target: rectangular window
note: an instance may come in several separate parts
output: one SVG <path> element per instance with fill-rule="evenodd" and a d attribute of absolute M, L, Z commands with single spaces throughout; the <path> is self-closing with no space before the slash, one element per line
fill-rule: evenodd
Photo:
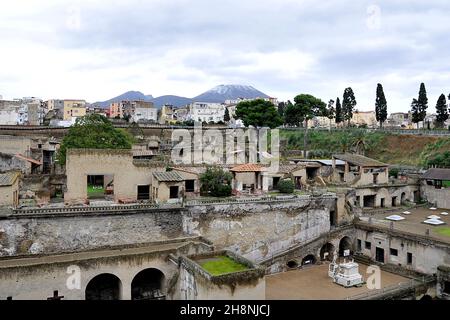
<path fill-rule="evenodd" d="M 398 256 L 398 250 L 393 248 L 390 248 L 390 255 L 393 256 Z"/>
<path fill-rule="evenodd" d="M 370 250 L 371 248 L 371 242 L 367 241 L 365 241 L 365 249 L 366 249 Z"/>
<path fill-rule="evenodd" d="M 412 263 L 413 258 L 412 253 L 408 252 L 407 255 L 407 264 L 409 265 L 413 264 Z"/>
<path fill-rule="evenodd" d="M 195 190 L 195 180 L 186 180 L 185 183 L 185 191 L 188 192 L 194 192 Z"/>
<path fill-rule="evenodd" d="M 362 250 L 362 241 L 359 239 L 357 239 L 357 250 L 360 251 Z"/>

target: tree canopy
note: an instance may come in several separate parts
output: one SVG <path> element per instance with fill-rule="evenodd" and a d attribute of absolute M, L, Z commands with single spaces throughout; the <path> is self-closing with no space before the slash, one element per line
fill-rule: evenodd
<path fill-rule="evenodd" d="M 437 124 L 439 127 L 443 127 L 444 123 L 449 117 L 448 111 L 447 108 L 447 103 L 446 98 L 444 94 L 441 94 L 437 102 L 436 107 L 436 120 Z"/>
<path fill-rule="evenodd" d="M 387 102 L 384 93 L 383 88 L 381 84 L 377 84 L 376 95 L 376 100 L 375 105 L 376 119 L 380 124 L 380 128 L 382 128 L 384 122 L 386 121 L 387 117 Z"/>
<path fill-rule="evenodd" d="M 273 104 L 269 101 L 261 99 L 255 99 L 255 100 L 239 102 L 236 107 L 236 118 L 241 119 L 244 123 L 245 126 L 263 127 L 275 128 L 281 125 L 283 121 L 277 110 Z"/>
<path fill-rule="evenodd" d="M 231 196 L 232 187 L 231 189 L 232 174 L 224 171 L 221 167 L 208 167 L 204 173 L 200 175 L 201 189 L 201 194 L 217 197 Z"/>
<path fill-rule="evenodd" d="M 311 95 L 307 94 L 299 94 L 294 99 L 294 104 L 287 105 L 285 112 L 286 122 L 291 125 L 301 125 L 304 121 L 306 126 L 306 121 L 311 119 L 316 116 L 326 116 L 326 104 L 321 100 Z"/>
<path fill-rule="evenodd" d="M 102 115 L 96 114 L 91 114 L 78 118 L 73 126 L 69 128 L 67 135 L 64 137 L 58 152 L 58 160 L 61 164 L 65 164 L 67 149 L 74 148 L 112 149 L 131 149 L 133 138 L 130 134 L 123 130 L 116 129 L 108 119 Z"/>

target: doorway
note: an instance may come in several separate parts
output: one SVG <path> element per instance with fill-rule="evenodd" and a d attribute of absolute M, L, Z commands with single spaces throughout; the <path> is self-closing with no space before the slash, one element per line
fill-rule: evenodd
<path fill-rule="evenodd" d="M 364 196 L 363 199 L 363 203 L 364 207 L 375 207 L 375 195 L 367 195 L 369 196 Z"/>
<path fill-rule="evenodd" d="M 395 207 L 397 202 L 397 196 L 393 196 L 392 199 L 392 207 Z"/>
<path fill-rule="evenodd" d="M 375 257 L 377 262 L 384 263 L 384 249 L 382 248 L 376 247 L 376 257 Z"/>
<path fill-rule="evenodd" d="M 273 189 L 276 189 L 274 190 L 278 189 L 278 184 L 280 180 L 280 177 L 273 177 L 273 180 L 272 185 Z"/>
<path fill-rule="evenodd" d="M 137 200 L 149 200 L 150 198 L 150 186 L 148 185 L 138 185 L 137 188 L 138 195 L 137 196 Z"/>
<path fill-rule="evenodd" d="M 178 186 L 170 186 L 170 199 L 173 199 L 178 198 L 179 188 Z"/>

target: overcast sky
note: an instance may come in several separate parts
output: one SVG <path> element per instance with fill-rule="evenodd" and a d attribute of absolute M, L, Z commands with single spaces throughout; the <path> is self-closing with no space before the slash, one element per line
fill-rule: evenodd
<path fill-rule="evenodd" d="M 310 93 L 325 101 L 342 95 L 345 88 L 351 86 L 355 92 L 358 110 L 373 110 L 377 82 L 383 84 L 388 103 L 388 111 L 408 111 L 413 97 L 417 96 L 420 82 L 425 82 L 429 98 L 430 111 L 433 111 L 439 94 L 450 94 L 450 0 L 408 1 L 375 1 L 245 0 L 230 1 L 200 0 L 100 1 L 17 0 L 0 2 L 0 95 L 7 99 L 26 96 L 37 96 L 43 98 L 83 98 L 91 102 L 108 99 L 129 90 L 136 90 L 155 96 L 171 94 L 193 97 L 219 84 L 247 84 L 281 100 L 291 99 L 298 93 Z"/>

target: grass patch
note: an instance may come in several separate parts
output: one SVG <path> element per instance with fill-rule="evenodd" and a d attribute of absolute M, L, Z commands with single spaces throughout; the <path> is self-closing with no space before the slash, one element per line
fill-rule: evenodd
<path fill-rule="evenodd" d="M 208 260 L 203 262 L 199 260 L 199 264 L 207 271 L 211 274 L 216 276 L 228 273 L 243 271 L 248 269 L 248 267 L 234 260 L 227 256 L 220 256 Z"/>
<path fill-rule="evenodd" d="M 442 184 L 443 182 L 443 187 L 448 188 L 450 188 L 450 181 L 443 181 Z"/>
<path fill-rule="evenodd" d="M 450 237 L 450 227 L 443 226 L 441 227 L 437 227 L 436 229 L 436 233 L 438 233 L 438 234 Z"/>
<path fill-rule="evenodd" d="M 87 191 L 88 197 L 100 196 L 104 196 L 105 192 L 105 190 L 103 186 L 99 186 L 89 185 L 87 187 Z"/>

